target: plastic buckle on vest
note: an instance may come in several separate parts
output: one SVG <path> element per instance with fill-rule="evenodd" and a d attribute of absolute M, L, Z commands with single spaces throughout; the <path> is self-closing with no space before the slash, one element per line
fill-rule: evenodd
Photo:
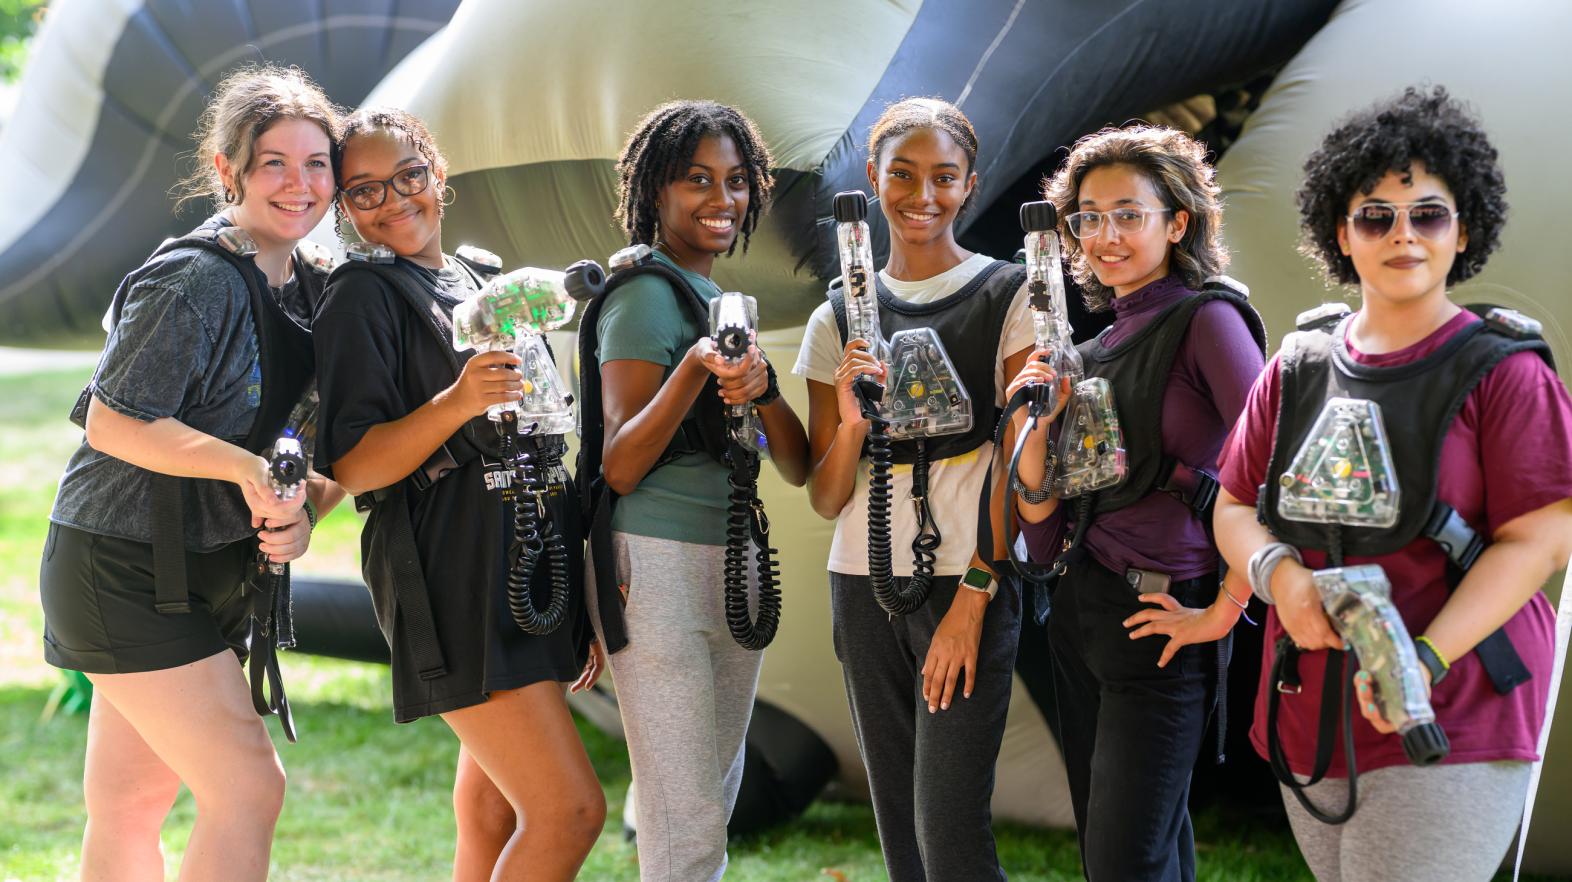
<path fill-rule="evenodd" d="M 253 237 L 245 230 L 236 226 L 227 226 L 219 229 L 215 236 L 216 243 L 226 250 L 240 257 L 254 257 L 258 251 L 258 247 Z"/>
<path fill-rule="evenodd" d="M 351 243 L 346 249 L 346 258 L 350 260 L 381 264 L 391 264 L 395 262 L 396 254 L 390 247 L 379 243 L 362 242 Z"/>
<path fill-rule="evenodd" d="M 1486 547 L 1486 543 L 1480 533 L 1472 528 L 1453 507 L 1438 500 L 1421 534 L 1437 543 L 1446 553 L 1449 559 L 1460 569 L 1466 572 L 1471 568 Z"/>

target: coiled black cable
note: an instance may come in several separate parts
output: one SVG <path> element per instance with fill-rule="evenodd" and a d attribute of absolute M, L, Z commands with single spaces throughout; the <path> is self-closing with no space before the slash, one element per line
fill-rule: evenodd
<path fill-rule="evenodd" d="M 512 561 L 507 578 L 507 601 L 513 620 L 524 633 L 534 636 L 545 636 L 555 631 L 564 622 L 569 595 L 569 564 L 566 546 L 543 504 L 547 488 L 534 457 L 517 443 L 517 416 L 511 412 L 504 412 L 503 419 L 498 425 L 504 461 L 511 464 L 513 476 L 514 537 L 508 553 Z M 545 612 L 537 609 L 532 596 L 531 582 L 543 554 L 547 565 L 551 597 Z"/>
<path fill-rule="evenodd" d="M 743 648 L 755 651 L 762 650 L 772 642 L 778 629 L 782 604 L 778 566 L 774 559 L 777 550 L 769 545 L 768 520 L 757 494 L 758 457 L 755 452 L 734 441 L 728 445 L 728 458 L 730 462 L 728 506 L 723 578 L 725 617 L 733 638 Z M 750 540 L 756 546 L 757 616 L 750 614 L 747 563 Z"/>
<path fill-rule="evenodd" d="M 914 573 L 903 590 L 894 584 L 891 519 L 892 507 L 892 448 L 886 421 L 872 417 L 868 441 L 870 476 L 868 494 L 868 553 L 870 577 L 876 602 L 890 615 L 906 615 L 919 609 L 926 603 L 931 590 L 938 548 L 942 542 L 942 535 L 929 517 L 925 499 L 928 469 L 927 445 L 918 441 L 918 458 L 913 471 L 914 498 L 918 505 L 918 533 L 912 544 Z"/>

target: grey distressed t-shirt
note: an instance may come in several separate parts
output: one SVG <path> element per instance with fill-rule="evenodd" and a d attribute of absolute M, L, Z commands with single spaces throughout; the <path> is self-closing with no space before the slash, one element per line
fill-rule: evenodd
<path fill-rule="evenodd" d="M 150 260 L 128 292 L 119 319 L 111 331 L 89 390 L 98 401 L 121 414 L 149 422 L 169 416 L 205 434 L 240 443 L 251 429 L 262 397 L 258 345 L 245 281 L 225 258 L 199 248 L 181 248 Z M 93 449 L 84 439 L 67 464 L 50 520 L 100 535 L 150 542 L 151 472 Z M 189 551 L 211 551 L 255 533 L 239 486 L 229 481 L 191 480 L 185 499 L 185 542 Z M 289 304 L 287 293 L 275 290 L 274 295 Z"/>

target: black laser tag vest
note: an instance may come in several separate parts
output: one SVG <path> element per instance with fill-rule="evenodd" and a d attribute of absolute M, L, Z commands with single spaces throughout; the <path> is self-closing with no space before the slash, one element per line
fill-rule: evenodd
<path fill-rule="evenodd" d="M 603 292 L 586 305 L 579 321 L 578 341 L 582 395 L 580 405 L 581 440 L 577 472 L 586 481 L 598 479 L 604 432 L 601 382 L 598 358 L 598 319 L 606 303 L 620 287 L 641 276 L 654 275 L 667 282 L 673 290 L 678 308 L 688 313 L 704 334 L 709 325 L 709 306 L 682 274 L 648 255 L 629 266 L 614 270 L 607 278 Z M 710 374 L 686 416 L 651 471 L 687 454 L 703 453 L 722 466 L 729 466 L 724 404 L 717 394 L 718 380 Z"/>
<path fill-rule="evenodd" d="M 1258 495 L 1258 518 L 1281 541 L 1302 548 L 1327 551 L 1335 528 L 1344 555 L 1375 556 L 1397 552 L 1422 536 L 1436 541 L 1449 556 L 1448 584 L 1454 589 L 1488 543 L 1437 495 L 1443 440 L 1469 394 L 1496 365 L 1515 352 L 1534 351 L 1554 368 L 1549 347 L 1538 334 L 1519 325 L 1516 313 L 1487 306 L 1468 306 L 1487 320 L 1468 325 L 1430 355 L 1403 365 L 1384 367 L 1363 366 L 1350 358 L 1342 344 L 1347 318 L 1332 330 L 1301 330 L 1285 338 L 1280 357 L 1280 406 L 1266 480 Z M 1389 529 L 1291 521 L 1278 513 L 1282 475 L 1313 428 L 1327 400 L 1334 397 L 1370 400 L 1379 404 L 1401 495 L 1397 523 Z M 1530 676 L 1503 631 L 1499 630 L 1475 647 L 1496 689 L 1504 694 Z"/>
<path fill-rule="evenodd" d="M 420 562 L 406 495 L 425 491 L 442 476 L 481 456 L 498 457 L 500 446 L 484 414 L 470 419 L 409 476 L 387 487 L 360 495 L 355 502 L 358 511 L 370 512 L 363 537 L 363 567 L 368 585 L 392 587 L 393 603 L 378 603 L 379 626 L 390 645 L 397 642 L 407 649 L 422 680 L 446 677 L 445 658 L 437 635 L 428 586 Z M 334 270 L 329 285 L 358 273 L 370 274 L 398 295 L 431 334 L 456 379 L 462 372 L 463 362 L 452 344 L 452 321 L 434 294 L 402 258 L 396 258 L 387 247 L 358 245 L 351 247 L 351 256 Z M 501 271 L 501 260 L 481 249 L 463 245 L 455 255 L 457 264 L 480 286 Z"/>
<path fill-rule="evenodd" d="M 991 438 L 1001 410 L 995 402 L 994 382 L 999 343 L 1012 301 L 1025 280 L 1026 267 L 996 259 L 954 293 L 932 303 L 914 304 L 898 300 L 876 273 L 875 288 L 879 303 L 880 328 L 886 340 L 902 330 L 927 327 L 935 330 L 973 404 L 973 422 L 970 431 L 916 440 L 893 442 L 893 463 L 916 463 L 919 444 L 925 444 L 931 462 L 972 452 Z M 842 279 L 832 280 L 827 293 L 844 346 L 848 331 Z"/>
<path fill-rule="evenodd" d="M 1111 385 L 1127 452 L 1128 473 L 1121 483 L 1093 494 L 1092 514 L 1116 511 L 1133 504 L 1159 489 L 1169 477 L 1162 466 L 1171 461 L 1162 450 L 1162 405 L 1174 360 L 1197 310 L 1213 300 L 1226 300 L 1238 309 L 1263 355 L 1266 348 L 1266 331 L 1259 315 L 1248 303 L 1248 291 L 1226 276 L 1208 278 L 1196 295 L 1185 297 L 1170 305 L 1127 340 L 1111 348 L 1102 343 L 1109 330 L 1078 346 L 1087 377 L 1103 377 Z"/>
<path fill-rule="evenodd" d="M 309 328 L 290 315 L 271 292 L 265 276 L 254 260 L 256 246 L 250 236 L 224 219 L 214 216 L 184 236 L 164 241 L 146 262 L 181 248 L 196 248 L 215 254 L 234 267 L 246 284 L 257 342 L 262 395 L 251 429 L 244 439 L 229 439 L 259 456 L 276 441 L 314 374 L 314 355 Z M 155 608 L 166 615 L 190 612 L 185 566 L 185 487 L 193 480 L 154 472 L 151 483 L 151 541 L 154 557 Z M 299 298 L 312 308 L 320 302 L 331 257 L 320 245 L 303 242 L 293 255 Z M 116 290 L 109 311 L 109 328 L 119 321 L 128 294 L 146 272 L 146 265 L 128 275 Z M 91 391 L 84 389 L 70 415 L 72 421 L 84 429 Z"/>
<path fill-rule="evenodd" d="M 1370 400 L 1380 405 L 1401 493 L 1397 525 L 1387 529 L 1341 526 L 1345 554 L 1371 557 L 1397 552 L 1422 535 L 1436 505 L 1441 449 L 1448 430 L 1470 392 L 1500 362 L 1513 353 L 1532 350 L 1553 367 L 1549 346 L 1538 336 L 1493 319 L 1468 325 L 1429 356 L 1395 367 L 1369 367 L 1353 361 L 1341 344 L 1346 320 L 1333 331 L 1299 331 L 1285 338 L 1280 358 L 1281 388 L 1278 421 L 1266 480 L 1259 495 L 1259 517 L 1280 540 L 1299 547 L 1326 550 L 1329 525 L 1288 520 L 1278 514 L 1281 475 L 1310 432 L 1327 399 L 1341 397 Z M 1470 307 L 1472 311 L 1488 313 L 1489 307 Z"/>

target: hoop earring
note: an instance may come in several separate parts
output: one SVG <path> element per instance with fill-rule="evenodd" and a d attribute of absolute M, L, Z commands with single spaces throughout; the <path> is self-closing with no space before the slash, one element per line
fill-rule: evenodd
<path fill-rule="evenodd" d="M 223 188 L 223 202 L 226 204 L 235 204 L 235 193 L 227 186 Z"/>
<path fill-rule="evenodd" d="M 451 206 L 456 200 L 456 190 L 448 185 L 444 184 L 443 193 L 441 201 L 441 206 L 446 207 Z"/>

